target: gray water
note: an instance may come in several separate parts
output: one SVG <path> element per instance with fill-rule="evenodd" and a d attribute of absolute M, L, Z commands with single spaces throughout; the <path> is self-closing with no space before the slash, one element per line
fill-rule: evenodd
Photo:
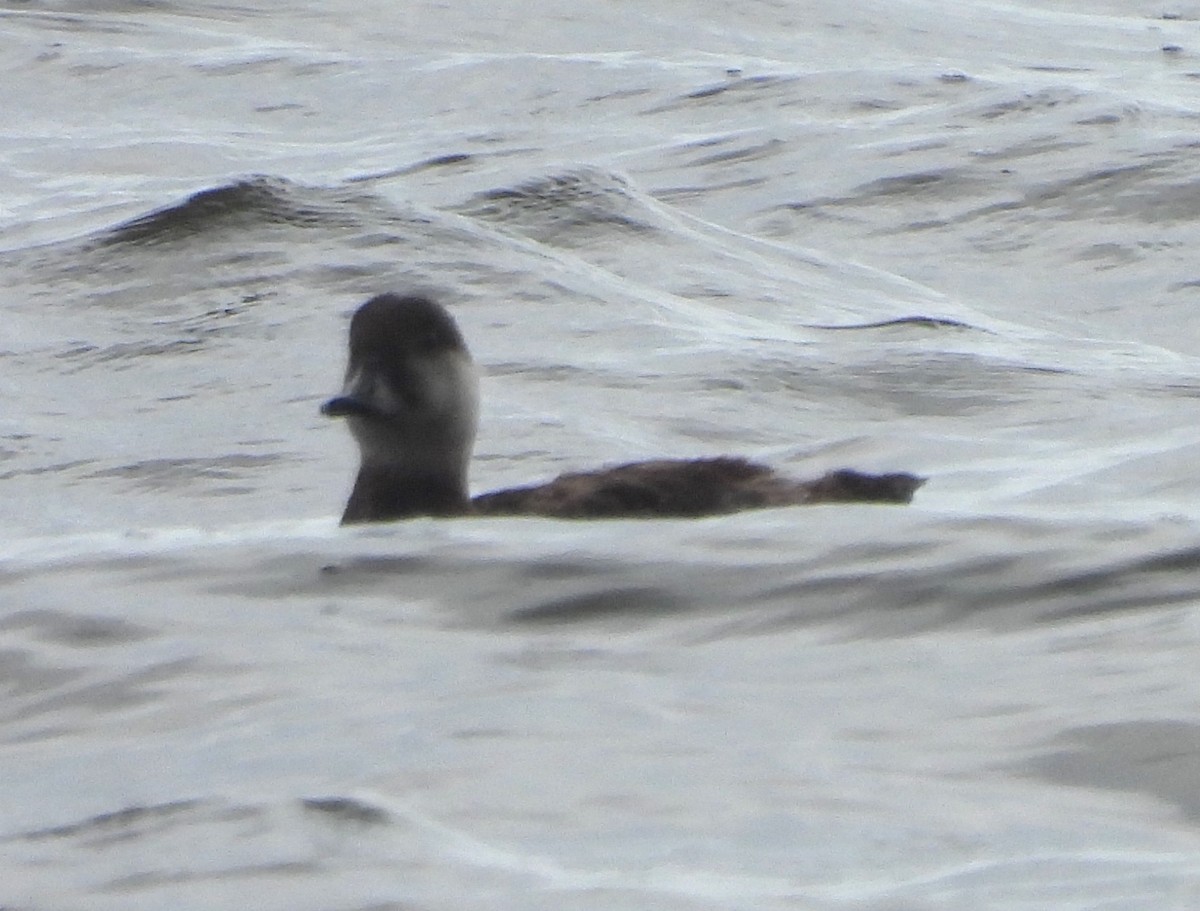
<path fill-rule="evenodd" d="M 3 129 L 0 133 L 0 480 L 0 907 L 7 909 L 856 909 L 1194 909 L 1200 902 L 1200 588 L 1198 376 L 1196 127 L 1200 116 L 1200 5 L 1072 2 L 501 4 L 76 2 L 0 4 Z M 433 293 L 454 311 L 485 374 L 476 491 L 642 457 L 744 453 L 806 478 L 836 466 L 928 475 L 911 507 L 804 507 L 693 521 L 422 520 L 349 530 L 337 526 L 356 458 L 345 428 L 316 412 L 340 383 L 347 314 L 382 289 Z"/>

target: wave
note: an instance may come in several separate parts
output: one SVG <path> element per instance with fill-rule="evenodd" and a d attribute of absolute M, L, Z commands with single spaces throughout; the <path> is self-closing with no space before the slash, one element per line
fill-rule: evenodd
<path fill-rule="evenodd" d="M 170 205 L 123 223 L 105 232 L 99 240 L 106 245 L 145 245 L 181 242 L 203 235 L 252 230 L 265 226 L 283 225 L 301 228 L 339 227 L 358 227 L 364 220 L 353 211 L 363 205 L 374 206 L 378 199 L 337 189 L 325 189 L 303 186 L 278 177 L 254 176 L 223 185 L 198 191 L 180 203 Z"/>

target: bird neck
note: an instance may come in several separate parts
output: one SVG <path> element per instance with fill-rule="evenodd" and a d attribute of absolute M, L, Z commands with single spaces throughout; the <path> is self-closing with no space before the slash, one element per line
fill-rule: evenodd
<path fill-rule="evenodd" d="M 392 520 L 418 516 L 449 516 L 465 514 L 470 508 L 465 479 L 448 472 L 415 472 L 407 466 L 393 465 L 364 465 L 360 467 L 353 490 L 341 520 L 342 524 Z"/>

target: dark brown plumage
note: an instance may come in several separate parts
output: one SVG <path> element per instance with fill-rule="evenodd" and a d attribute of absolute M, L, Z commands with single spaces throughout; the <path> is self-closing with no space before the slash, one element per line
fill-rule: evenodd
<path fill-rule="evenodd" d="M 614 518 L 693 517 L 791 505 L 836 502 L 908 503 L 924 479 L 905 473 L 874 475 L 846 469 L 830 472 L 813 481 L 796 481 L 779 475 L 767 466 L 736 457 L 645 461 L 592 471 L 564 474 L 547 483 L 467 497 L 467 470 L 476 429 L 478 378 L 459 330 L 447 311 L 427 298 L 383 294 L 363 303 L 351 321 L 349 361 L 343 393 L 322 405 L 323 414 L 347 418 L 361 451 L 361 464 L 342 524 L 391 520 L 421 515 L 534 515 L 567 518 Z"/>

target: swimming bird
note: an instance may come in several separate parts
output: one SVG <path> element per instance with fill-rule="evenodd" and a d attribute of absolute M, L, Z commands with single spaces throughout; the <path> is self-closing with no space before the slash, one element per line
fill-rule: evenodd
<path fill-rule="evenodd" d="M 739 457 L 652 460 L 562 475 L 546 483 L 468 496 L 468 468 L 476 434 L 478 410 L 478 373 L 457 324 L 445 308 L 426 297 L 384 293 L 369 299 L 352 315 L 349 337 L 349 359 L 342 393 L 322 404 L 323 415 L 346 418 L 360 451 L 360 467 L 341 524 L 394 520 L 417 516 L 532 515 L 566 518 L 697 517 L 751 509 L 829 502 L 907 503 L 925 479 L 906 473 L 874 475 L 843 469 L 806 482 L 780 476 L 770 467 Z"/>

